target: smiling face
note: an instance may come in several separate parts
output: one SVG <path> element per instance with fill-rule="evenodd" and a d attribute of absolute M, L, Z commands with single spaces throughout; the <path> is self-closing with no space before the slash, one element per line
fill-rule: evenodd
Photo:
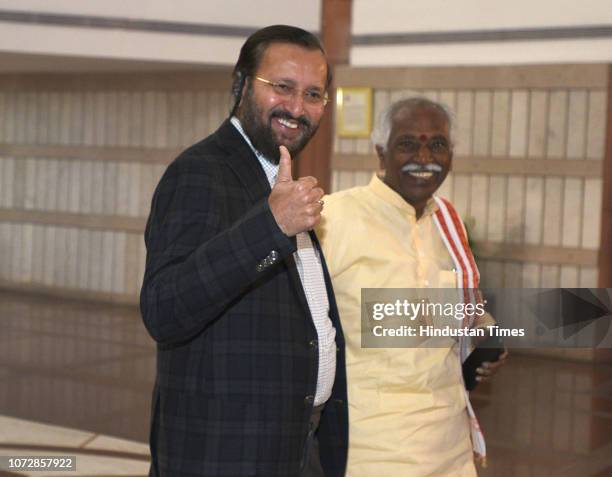
<path fill-rule="evenodd" d="M 443 111 L 431 106 L 418 106 L 398 110 L 393 117 L 391 131 L 385 151 L 380 146 L 376 147 L 382 167 L 385 171 L 385 183 L 399 194 L 416 209 L 418 219 L 421 216 L 426 204 L 445 179 L 451 166 L 452 156 L 452 146 L 449 135 L 450 131 L 449 121 Z"/>
<path fill-rule="evenodd" d="M 324 94 L 327 75 L 327 62 L 321 50 L 312 50 L 288 43 L 272 43 L 265 51 L 254 76 L 265 79 L 264 81 L 249 77 L 242 94 L 242 98 L 236 114 L 255 148 L 270 159 L 278 161 L 279 155 L 278 146 L 285 145 L 293 157 L 302 150 L 316 131 L 324 110 L 324 104 L 305 100 L 305 95 Z M 288 88 L 289 93 L 279 89 L 280 84 Z"/>

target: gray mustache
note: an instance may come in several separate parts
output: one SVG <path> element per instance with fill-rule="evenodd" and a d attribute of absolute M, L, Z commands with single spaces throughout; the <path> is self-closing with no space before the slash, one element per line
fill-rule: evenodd
<path fill-rule="evenodd" d="M 411 163 L 402 167 L 401 171 L 404 172 L 438 172 L 436 173 L 442 172 L 442 167 L 437 164 L 430 164 L 422 165 Z"/>

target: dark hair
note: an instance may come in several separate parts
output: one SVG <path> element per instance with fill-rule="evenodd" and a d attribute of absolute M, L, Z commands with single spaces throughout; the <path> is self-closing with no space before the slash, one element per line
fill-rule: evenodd
<path fill-rule="evenodd" d="M 288 43 L 297 45 L 310 50 L 320 50 L 325 56 L 325 51 L 318 38 L 311 33 L 307 31 L 297 27 L 286 25 L 272 25 L 259 30 L 252 34 L 246 41 L 241 48 L 239 57 L 232 74 L 232 87 L 231 92 L 234 99 L 234 104 L 232 108 L 231 115 L 235 114 L 237 108 L 241 98 L 242 91 L 247 77 L 254 75 L 267 48 L 273 43 Z M 331 84 L 332 78 L 332 73 L 328 61 L 327 68 L 326 89 Z"/>

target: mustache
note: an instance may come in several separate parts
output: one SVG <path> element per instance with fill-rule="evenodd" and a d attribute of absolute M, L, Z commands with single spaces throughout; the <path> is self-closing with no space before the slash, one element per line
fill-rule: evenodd
<path fill-rule="evenodd" d="M 294 117 L 289 113 L 285 111 L 276 111 L 271 113 L 270 119 L 275 117 L 280 119 L 291 120 L 298 122 L 301 125 L 305 127 L 310 129 L 312 126 L 311 122 L 303 115 L 298 117 Z"/>
<path fill-rule="evenodd" d="M 422 164 L 409 163 L 401 168 L 401 172 L 407 172 L 405 173 L 414 172 L 429 172 L 438 173 L 442 172 L 442 166 L 433 163 L 420 165 Z"/>

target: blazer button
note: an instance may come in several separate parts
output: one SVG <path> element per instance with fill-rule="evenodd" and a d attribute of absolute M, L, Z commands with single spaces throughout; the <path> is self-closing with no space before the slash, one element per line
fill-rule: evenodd
<path fill-rule="evenodd" d="M 318 340 L 314 339 L 316 340 L 312 340 L 309 342 L 309 346 L 314 349 L 317 349 L 318 347 Z"/>
<path fill-rule="evenodd" d="M 343 405 L 344 404 L 344 400 L 342 399 L 336 399 L 334 400 L 335 404 L 339 405 Z"/>
<path fill-rule="evenodd" d="M 314 402 L 314 397 L 313 395 L 309 395 L 304 398 L 304 404 L 307 406 L 311 406 Z"/>

